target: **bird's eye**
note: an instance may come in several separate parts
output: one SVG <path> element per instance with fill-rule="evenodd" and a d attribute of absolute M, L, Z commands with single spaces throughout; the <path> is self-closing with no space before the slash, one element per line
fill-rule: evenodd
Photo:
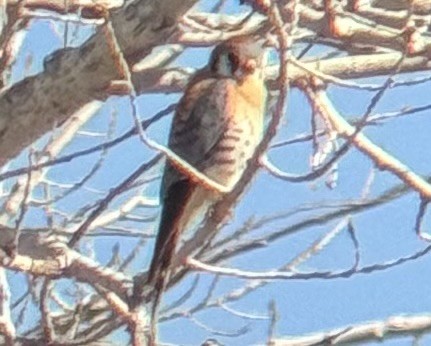
<path fill-rule="evenodd" d="M 228 56 L 229 61 L 232 69 L 232 73 L 236 71 L 238 69 L 239 65 L 239 59 L 237 55 L 233 53 L 229 53 Z"/>

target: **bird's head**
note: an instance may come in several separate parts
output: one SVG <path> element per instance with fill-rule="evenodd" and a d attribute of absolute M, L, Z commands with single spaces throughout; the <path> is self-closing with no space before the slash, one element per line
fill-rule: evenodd
<path fill-rule="evenodd" d="M 213 50 L 210 61 L 210 71 L 221 76 L 234 78 L 240 81 L 246 77 L 253 74 L 262 68 L 264 53 L 263 40 L 256 39 L 252 36 L 240 36 L 226 41 L 220 44 Z"/>

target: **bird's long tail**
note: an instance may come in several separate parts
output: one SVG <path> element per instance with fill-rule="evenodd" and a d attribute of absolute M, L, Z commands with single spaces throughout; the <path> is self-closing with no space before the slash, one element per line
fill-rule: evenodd
<path fill-rule="evenodd" d="M 175 253 L 179 238 L 183 231 L 184 226 L 189 216 L 187 211 L 190 198 L 194 189 L 193 184 L 186 180 L 178 182 L 169 188 L 164 199 L 163 209 L 154 252 L 148 273 L 146 282 L 135 283 L 134 292 L 134 301 L 142 301 L 144 286 L 153 290 L 148 295 L 147 302 L 151 302 L 151 325 L 149 346 L 155 345 L 155 341 L 157 333 L 157 317 L 159 304 L 167 283 L 170 272 L 171 263 Z"/>
<path fill-rule="evenodd" d="M 159 256 L 155 257 L 156 253 L 154 255 L 150 269 L 148 279 L 146 285 L 153 288 L 153 290 L 149 297 L 151 300 L 151 316 L 150 339 L 149 345 L 151 346 L 155 345 L 157 330 L 158 311 L 162 295 L 165 290 L 170 272 L 169 268 L 173 258 L 178 240 L 181 231 L 176 224 L 172 230 L 168 241 Z"/>

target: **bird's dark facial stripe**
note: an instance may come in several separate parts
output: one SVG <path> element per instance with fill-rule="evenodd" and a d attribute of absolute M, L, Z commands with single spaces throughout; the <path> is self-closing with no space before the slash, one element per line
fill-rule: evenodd
<path fill-rule="evenodd" d="M 233 67 L 230 58 L 229 54 L 218 52 L 216 51 L 221 50 L 216 48 L 217 49 L 213 52 L 213 56 L 212 59 L 210 63 L 210 67 L 211 71 L 218 74 L 222 76 L 232 76 L 233 72 Z"/>
<path fill-rule="evenodd" d="M 238 57 L 235 53 L 231 52 L 228 55 L 228 59 L 230 63 L 231 69 L 231 73 L 234 74 L 239 67 L 240 62 Z"/>

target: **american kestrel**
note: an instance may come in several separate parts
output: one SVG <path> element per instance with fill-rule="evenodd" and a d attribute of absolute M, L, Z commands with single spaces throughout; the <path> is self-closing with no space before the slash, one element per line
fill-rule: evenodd
<path fill-rule="evenodd" d="M 225 186 L 233 186 L 239 180 L 263 134 L 267 92 L 264 81 L 263 68 L 263 43 L 250 36 L 241 36 L 229 40 L 218 45 L 212 53 L 208 66 L 196 73 L 187 87 L 174 116 L 168 143 L 169 148 L 184 160 L 214 181 Z M 178 170 L 174 164 L 167 162 L 164 172 L 161 189 L 162 213 L 154 253 L 147 278 L 147 284 L 154 289 L 155 299 L 157 305 L 166 282 L 171 262 L 181 234 L 223 196 L 220 192 L 198 183 Z"/>

